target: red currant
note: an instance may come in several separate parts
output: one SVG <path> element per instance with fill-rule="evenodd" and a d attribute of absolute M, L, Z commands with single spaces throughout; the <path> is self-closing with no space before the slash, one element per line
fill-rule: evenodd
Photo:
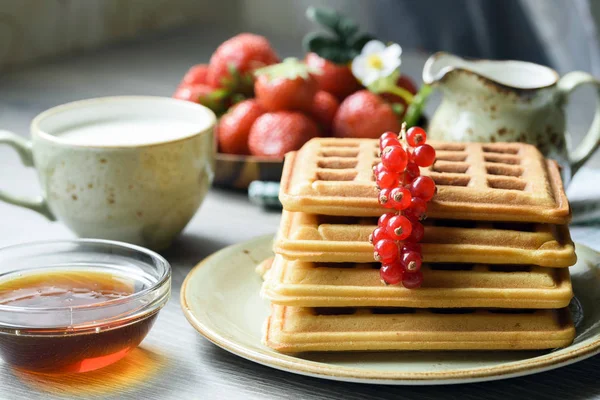
<path fill-rule="evenodd" d="M 398 179 L 397 174 L 390 172 L 386 170 L 383 170 L 376 175 L 376 182 L 377 186 L 381 189 L 387 188 L 388 189 L 395 188 L 398 184 Z"/>
<path fill-rule="evenodd" d="M 420 170 L 418 166 L 418 165 L 411 161 L 407 163 L 404 181 L 407 185 L 413 182 L 416 178 L 420 176 Z"/>
<path fill-rule="evenodd" d="M 392 172 L 399 173 L 403 172 L 406 167 L 408 160 L 406 152 L 401 146 L 388 146 L 383 150 L 381 160 L 386 169 Z"/>
<path fill-rule="evenodd" d="M 380 190 L 379 197 L 379 204 L 386 208 L 392 208 L 393 206 L 391 201 L 389 201 L 390 197 L 390 189 L 386 188 Z"/>
<path fill-rule="evenodd" d="M 377 227 L 371 234 L 369 238 L 370 243 L 375 244 L 384 239 L 391 240 L 387 232 L 385 227 Z"/>
<path fill-rule="evenodd" d="M 427 202 L 425 202 L 422 198 L 416 197 L 412 197 L 410 203 L 409 209 L 413 215 L 414 214 L 417 218 L 417 219 L 421 219 L 424 217 L 427 210 Z"/>
<path fill-rule="evenodd" d="M 418 243 L 410 241 L 405 241 L 402 245 L 401 252 L 404 253 L 411 251 L 411 252 L 415 252 L 421 254 L 422 254 L 422 246 Z"/>
<path fill-rule="evenodd" d="M 404 210 L 402 214 L 403 215 L 412 223 L 419 222 L 419 218 L 409 209 L 405 210 Z"/>
<path fill-rule="evenodd" d="M 412 223 L 412 230 L 410 235 L 407 239 L 407 240 L 415 242 L 421 242 L 424 236 L 424 229 L 423 224 L 417 221 L 411 221 Z"/>
<path fill-rule="evenodd" d="M 403 269 L 399 263 L 395 263 L 391 264 L 386 264 L 381 266 L 380 272 L 380 276 L 383 281 L 387 284 L 395 285 L 401 282 L 403 278 Z"/>
<path fill-rule="evenodd" d="M 384 149 L 389 146 L 401 146 L 401 144 L 399 140 L 395 137 L 393 138 L 388 138 L 381 140 L 380 145 L 380 149 Z"/>
<path fill-rule="evenodd" d="M 413 251 L 409 251 L 407 252 L 403 252 L 400 259 L 401 263 L 407 272 L 414 272 L 420 270 L 422 263 L 422 259 L 421 254 Z"/>
<path fill-rule="evenodd" d="M 394 240 L 403 240 L 410 236 L 412 229 L 412 225 L 410 221 L 405 217 L 401 215 L 396 215 L 388 220 L 387 231 L 388 235 Z"/>
<path fill-rule="evenodd" d="M 391 218 L 396 214 L 392 213 L 385 213 L 381 215 L 378 220 L 378 227 L 383 227 L 383 228 L 387 227 L 388 222 L 390 218 Z"/>
<path fill-rule="evenodd" d="M 389 131 L 384 133 L 380 136 L 380 144 L 385 140 L 391 139 L 395 139 L 398 140 L 398 134 L 394 132 Z M 382 150 L 383 148 L 384 150 L 385 146 L 380 146 Z"/>
<path fill-rule="evenodd" d="M 433 179 L 428 176 L 420 176 L 411 183 L 409 190 L 414 197 L 419 197 L 425 201 L 429 201 L 434 196 L 436 187 Z"/>
<path fill-rule="evenodd" d="M 425 143 L 427 138 L 425 130 L 419 127 L 414 126 L 407 130 L 406 137 L 407 142 L 411 147 L 416 147 Z"/>
<path fill-rule="evenodd" d="M 411 198 L 411 194 L 409 190 L 403 187 L 394 187 L 390 192 L 390 198 L 389 200 L 392 204 L 393 208 L 399 211 L 406 209 L 410 206 Z"/>
<path fill-rule="evenodd" d="M 374 176 L 377 176 L 380 172 L 385 171 L 387 171 L 381 162 L 379 163 L 373 167 L 373 170 Z"/>
<path fill-rule="evenodd" d="M 422 286 L 421 285 L 423 281 L 423 275 L 421 271 L 417 271 L 415 272 L 406 272 L 403 274 L 402 283 L 405 288 L 410 289 L 416 288 L 420 286 Z"/>
<path fill-rule="evenodd" d="M 419 146 L 415 148 L 413 152 L 412 159 L 415 163 L 421 167 L 427 167 L 433 164 L 435 160 L 436 154 L 435 149 L 429 145 L 425 144 Z"/>
<path fill-rule="evenodd" d="M 389 264 L 393 262 L 398 260 L 399 254 L 398 246 L 395 241 L 387 239 L 383 239 L 376 242 L 374 246 L 374 256 L 375 260 L 380 262 L 384 264 Z"/>

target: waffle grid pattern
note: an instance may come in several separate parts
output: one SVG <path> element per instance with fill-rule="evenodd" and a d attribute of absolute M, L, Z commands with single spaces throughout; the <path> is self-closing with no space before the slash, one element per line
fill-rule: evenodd
<path fill-rule="evenodd" d="M 536 148 L 527 144 L 506 143 L 484 144 L 472 143 L 466 144 L 434 143 L 436 150 L 436 161 L 432 166 L 422 170 L 422 174 L 432 176 L 438 188 L 438 192 L 431 204 L 428 214 L 433 217 L 444 218 L 513 220 L 554 223 L 566 223 L 570 216 L 557 165 L 552 161 L 546 161 Z M 372 167 L 379 162 L 378 142 L 374 140 L 313 139 L 298 152 L 290 154 L 286 159 L 282 181 L 281 201 L 287 210 L 334 215 L 379 215 L 386 210 L 377 203 L 377 190 L 373 182 Z"/>

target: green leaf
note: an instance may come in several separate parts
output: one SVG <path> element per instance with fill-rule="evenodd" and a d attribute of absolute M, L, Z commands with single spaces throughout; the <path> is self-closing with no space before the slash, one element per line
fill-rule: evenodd
<path fill-rule="evenodd" d="M 245 96 L 242 94 L 241 94 L 238 93 L 231 96 L 231 100 L 233 104 L 236 104 L 245 100 L 246 100 L 246 96 Z"/>
<path fill-rule="evenodd" d="M 325 35 L 313 32 L 305 36 L 303 43 L 305 48 L 308 51 L 316 53 L 321 57 L 338 64 L 345 64 L 352 60 L 356 54 L 352 51 L 348 49 L 336 39 Z"/>
<path fill-rule="evenodd" d="M 359 53 L 360 53 L 365 44 L 371 40 L 375 40 L 375 37 L 367 33 L 362 33 L 355 36 L 354 36 L 348 44 L 352 49 Z"/>
<path fill-rule="evenodd" d="M 405 111 L 405 106 L 401 103 L 393 103 L 392 102 L 391 107 L 393 111 L 397 116 L 402 116 L 406 110 Z"/>
<path fill-rule="evenodd" d="M 360 51 L 357 51 L 353 49 L 348 49 L 347 48 L 346 53 L 349 59 L 348 63 L 349 62 L 354 59 L 354 58 L 360 54 Z"/>
<path fill-rule="evenodd" d="M 323 72 L 318 68 L 310 67 L 306 65 L 306 63 L 302 62 L 295 58 L 287 58 L 281 63 L 257 69 L 254 73 L 255 76 L 265 75 L 270 80 L 281 78 L 292 80 L 297 78 L 308 79 L 310 74 L 320 74 Z"/>
<path fill-rule="evenodd" d="M 338 13 L 337 11 L 327 8 L 309 7 L 306 12 L 307 18 L 327 28 L 335 34 L 335 38 L 322 33 L 317 32 L 313 32 L 306 35 L 303 40 L 303 48 L 307 51 L 314 52 L 323 58 L 338 64 L 346 64 L 359 54 L 364 44 L 373 38 L 371 35 L 359 33 L 359 27 L 355 21 Z"/>
<path fill-rule="evenodd" d="M 337 32 L 337 28 L 340 20 L 339 14 L 333 9 L 325 8 L 309 7 L 306 11 L 306 15 L 308 19 L 329 29 L 334 32 Z"/>
<path fill-rule="evenodd" d="M 346 50 L 335 47 L 325 47 L 320 50 L 319 55 L 324 58 L 337 64 L 346 64 L 353 59 Z"/>
<path fill-rule="evenodd" d="M 210 98 L 216 100 L 222 100 L 226 98 L 230 95 L 230 92 L 224 89 L 216 89 L 210 94 Z"/>
<path fill-rule="evenodd" d="M 432 92 L 432 87 L 428 85 L 423 85 L 415 96 L 413 102 L 409 106 L 405 115 L 404 121 L 406 122 L 408 127 L 414 126 L 418 121 L 422 114 L 423 109 L 425 106 L 428 98 Z"/>
<path fill-rule="evenodd" d="M 355 21 L 347 17 L 341 16 L 339 22 L 335 29 L 338 36 L 346 41 L 358 32 L 359 28 Z"/>
<path fill-rule="evenodd" d="M 341 47 L 341 43 L 336 39 L 323 34 L 318 32 L 312 32 L 303 37 L 303 46 L 306 51 L 310 52 L 314 52 L 318 54 L 320 50 L 324 47 Z"/>
<path fill-rule="evenodd" d="M 396 81 L 400 74 L 398 70 L 395 70 L 389 75 L 378 79 L 371 83 L 367 88 L 372 92 L 377 94 L 384 93 L 393 93 L 396 86 Z"/>

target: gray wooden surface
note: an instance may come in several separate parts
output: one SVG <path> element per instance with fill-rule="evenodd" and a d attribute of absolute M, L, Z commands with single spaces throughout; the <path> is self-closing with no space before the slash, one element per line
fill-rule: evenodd
<path fill-rule="evenodd" d="M 71 398 L 148 399 L 375 399 L 379 398 L 452 399 L 560 398 L 579 399 L 600 398 L 600 356 L 557 370 L 527 377 L 487 383 L 436 387 L 398 387 L 349 384 L 299 376 L 258 365 L 232 355 L 208 342 L 188 324 L 179 307 L 179 288 L 185 276 L 194 265 L 208 255 L 228 245 L 276 231 L 279 214 L 264 211 L 249 204 L 244 194 L 212 190 L 198 213 L 181 236 L 164 254 L 173 265 L 173 296 L 142 346 L 119 363 L 92 373 L 54 378 L 26 374 L 14 371 L 0 361 L 0 399 L 54 399 Z M 170 95 L 188 65 L 208 59 L 211 49 L 232 33 L 215 30 L 207 37 L 207 27 L 201 30 L 180 32 L 155 38 L 147 42 L 126 44 L 5 74 L 0 79 L 0 128 L 12 130 L 27 137 L 29 121 L 40 111 L 65 102 L 90 97 L 125 94 Z M 69 238 L 73 235 L 58 223 L 51 223 L 33 212 L 0 203 L 0 246 L 35 240 Z M 17 156 L 7 148 L 0 148 L 0 187 L 26 194 L 36 194 L 37 184 L 34 172 L 20 166 Z M 403 71 L 418 77 L 426 56 L 412 53 L 403 58 Z M 284 56 L 296 53 L 299 45 L 274 41 Z M 584 103 L 574 111 L 584 113 L 588 104 Z M 598 165 L 598 156 L 592 164 Z M 578 123 L 586 123 L 583 117 Z"/>

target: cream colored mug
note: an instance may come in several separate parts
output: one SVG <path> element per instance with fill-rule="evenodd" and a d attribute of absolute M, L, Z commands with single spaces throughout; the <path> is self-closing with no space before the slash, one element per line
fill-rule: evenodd
<path fill-rule="evenodd" d="M 42 189 L 41 197 L 29 198 L 9 194 L 5 189 L 0 191 L 0 200 L 37 211 L 51 220 L 60 220 L 79 236 L 123 241 L 157 249 L 165 248 L 181 232 L 197 211 L 212 182 L 214 171 L 214 150 L 213 130 L 216 120 L 214 113 L 203 106 L 170 98 L 135 96 L 121 96 L 77 101 L 52 108 L 38 115 L 31 123 L 31 142 L 8 131 L 0 131 L 0 143 L 12 146 L 19 154 L 23 163 L 36 169 Z"/>

